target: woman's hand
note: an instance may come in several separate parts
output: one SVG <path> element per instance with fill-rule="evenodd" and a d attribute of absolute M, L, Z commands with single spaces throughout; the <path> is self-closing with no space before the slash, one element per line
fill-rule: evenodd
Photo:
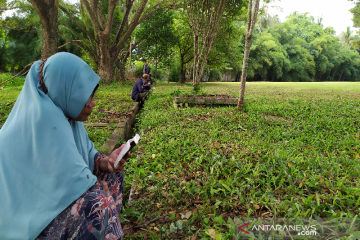
<path fill-rule="evenodd" d="M 113 172 L 121 172 L 124 168 L 126 164 L 126 159 L 130 157 L 130 152 L 129 152 L 125 155 L 123 159 L 121 159 L 118 165 L 118 167 L 119 168 L 115 169 L 114 165 L 117 158 L 121 151 L 125 145 L 126 144 L 123 144 L 117 149 L 112 152 L 109 158 L 107 165 L 108 171 Z"/>
<path fill-rule="evenodd" d="M 104 191 L 108 193 L 109 195 L 110 193 L 110 192 L 106 181 L 101 181 L 103 185 Z"/>

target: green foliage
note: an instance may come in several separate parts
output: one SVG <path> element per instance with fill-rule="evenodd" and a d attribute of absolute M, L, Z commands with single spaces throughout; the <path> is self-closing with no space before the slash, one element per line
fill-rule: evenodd
<path fill-rule="evenodd" d="M 219 70 L 211 70 L 210 73 L 209 77 L 209 81 L 222 81 L 222 72 Z"/>
<path fill-rule="evenodd" d="M 186 64 L 189 65 L 193 59 L 194 55 L 193 47 L 194 43 L 193 34 L 190 22 L 185 13 L 183 9 L 178 9 L 174 15 L 174 27 L 176 36 L 175 53 L 178 58 L 179 58 L 180 62 L 180 81 L 185 82 L 185 78 Z M 174 77 L 172 77 L 171 81 L 174 81 Z"/>
<path fill-rule="evenodd" d="M 239 36 L 245 35 L 246 33 L 244 28 L 242 28 L 242 25 L 235 21 L 231 21 L 228 19 L 223 25 L 218 34 L 212 46 L 211 51 L 208 57 L 207 62 L 207 66 L 213 69 L 217 70 L 226 68 L 235 69 L 240 68 L 241 61 L 243 60 L 243 45 L 240 41 Z"/>
<path fill-rule="evenodd" d="M 360 72 L 358 63 L 360 59 L 359 54 L 348 48 L 348 45 L 342 46 L 334 35 L 333 28 L 328 28 L 324 29 L 320 22 L 316 23 L 312 17 L 305 14 L 299 14 L 295 12 L 289 16 L 287 21 L 266 29 L 261 32 L 258 31 L 254 33 L 249 62 L 248 75 L 250 78 L 258 80 L 277 81 L 358 81 Z M 352 45 L 356 47 L 356 42 Z"/>
<path fill-rule="evenodd" d="M 180 63 L 176 60 L 178 59 L 174 59 L 173 63 L 171 64 L 169 76 L 169 81 L 172 82 L 179 82 L 180 79 L 181 69 Z"/>
<path fill-rule="evenodd" d="M 190 238 L 196 234 L 199 239 L 209 239 L 209 230 L 212 229 L 224 239 L 231 239 L 235 234 L 234 230 L 241 225 L 234 218 L 260 216 L 266 207 L 267 212 L 266 216 L 272 218 L 331 218 L 335 221 L 345 218 L 352 219 L 359 214 L 360 198 L 358 175 L 359 171 L 359 133 L 360 105 L 357 98 L 360 90 L 360 83 L 247 83 L 247 114 L 237 111 L 235 106 L 229 107 L 193 107 L 174 109 L 172 103 L 174 94 L 182 94 L 190 92 L 193 87 L 189 84 L 164 83 L 158 85 L 157 89 L 145 103 L 143 110 L 138 117 L 137 131 L 142 137 L 141 143 L 132 151 L 137 152 L 128 161 L 125 178 L 125 183 L 132 183 L 135 179 L 136 197 L 131 206 L 125 205 L 122 215 L 124 224 L 140 224 L 160 216 L 165 212 L 171 215 L 161 224 L 143 229 L 142 234 L 148 236 L 157 232 L 154 226 L 161 229 L 163 238 L 175 239 L 179 236 Z M 238 83 L 205 83 L 203 88 L 210 94 L 225 93 L 234 96 L 238 96 Z M 130 239 L 139 237 L 139 232 L 125 235 Z M 340 239 L 339 231 L 333 230 L 332 234 Z M 347 236 L 352 235 L 352 229 L 347 226 Z M 125 184 L 125 192 L 130 191 L 131 186 Z"/>
<path fill-rule="evenodd" d="M 41 27 L 40 20 L 34 8 L 30 5 L 27 4 L 22 7 L 17 9 L 12 16 L 8 16 L 4 19 L 0 21 L 0 70 L 4 71 L 15 70 L 21 71 L 24 66 L 40 58 L 41 46 Z"/>
<path fill-rule="evenodd" d="M 307 14 L 292 13 L 284 23 L 278 22 L 276 17 L 269 16 L 265 4 L 260 12 L 258 24 L 254 32 L 249 61 L 248 74 L 248 80 L 285 81 L 358 81 L 360 77 L 359 64 L 360 58 L 357 52 L 360 48 L 360 35 L 349 28 L 335 38 L 335 30 L 331 27 L 324 28 L 320 19 L 316 20 Z M 169 76 L 169 81 L 176 82 L 180 79 L 185 80 L 185 71 L 192 67 L 194 36 L 190 22 L 185 13 L 184 7 L 174 11 L 166 10 L 157 12 L 143 22 L 136 28 L 131 37 L 135 37 L 136 47 L 132 52 L 133 62 L 143 57 L 147 58 L 154 77 L 155 67 L 158 66 L 157 79 L 165 79 Z M 41 24 L 35 8 L 26 2 L 11 3 L 20 6 L 14 15 L 0 20 L 0 70 L 18 72 L 26 65 L 40 58 L 41 44 Z M 246 1 L 236 0 L 229 1 L 225 13 L 227 17 L 223 19 L 219 32 L 213 44 L 206 62 L 205 70 L 211 81 L 222 79 L 222 75 L 225 71 L 233 76 L 238 76 L 242 68 L 244 37 L 246 30 Z M 96 51 L 95 33 L 91 22 L 83 6 L 77 3 L 73 4 L 61 2 L 59 16 L 59 41 L 60 51 L 70 52 L 80 57 L 96 71 L 98 62 L 94 62 Z M 124 16 L 124 7 L 119 10 L 114 11 L 114 19 L 111 31 L 111 39 L 114 39 Z M 123 50 L 115 64 L 120 71 L 124 71 L 127 62 L 130 39 L 124 44 Z M 109 1 L 99 0 L 99 9 L 106 18 Z M 358 0 L 355 7 L 351 10 L 354 15 L 354 22 L 356 26 L 359 4 Z M 156 6 L 157 1 L 151 0 L 147 5 L 150 9 Z M 142 72 L 142 64 L 137 69 L 135 75 L 140 77 Z M 135 2 L 134 9 L 138 8 L 140 3 Z M 130 14 L 130 20 L 134 15 L 134 10 Z M 83 49 L 79 48 L 76 44 L 82 45 Z M 76 41 L 68 44 L 71 39 Z M 192 79 L 191 75 L 188 80 Z"/>
<path fill-rule="evenodd" d="M 13 79 L 9 81 L 2 85 L 0 86 L 5 88 L 10 87 L 18 87 L 22 88 L 22 87 L 24 84 L 25 80 L 25 76 L 18 76 Z M 13 75 L 9 73 L 2 73 L 4 74 L 0 74 L 0 82 L 3 82 L 13 77 Z"/>
<path fill-rule="evenodd" d="M 353 15 L 353 18 L 352 18 L 354 25 L 354 27 L 360 27 L 360 1 L 356 1 L 356 6 L 354 8 L 350 9 L 350 11 Z"/>
<path fill-rule="evenodd" d="M 164 67 L 170 66 L 172 59 L 172 45 L 175 44 L 176 38 L 173 25 L 173 13 L 170 11 L 164 11 L 155 12 L 154 15 L 142 23 L 140 25 L 137 30 L 135 34 L 135 38 L 142 41 L 138 46 L 137 51 L 138 57 L 144 57 L 149 60 L 153 59 L 154 63 L 153 64 L 157 61 L 160 66 Z M 154 73 L 154 68 L 151 72 Z"/>
<path fill-rule="evenodd" d="M 134 73 L 135 77 L 139 77 L 140 78 L 142 76 L 143 72 L 143 62 L 139 61 L 136 61 L 135 63 L 136 69 Z M 149 63 L 148 65 L 151 67 L 151 66 Z"/>
<path fill-rule="evenodd" d="M 2 85 L 0 85 L 0 117 L 0 125 L 4 124 L 11 110 L 15 103 L 15 101 L 20 93 L 21 90 L 23 86 L 25 78 L 23 77 L 16 77 L 16 78 Z M 4 73 L 6 74 L 0 74 L 0 82 L 2 82 L 12 77 L 12 75 L 8 73 Z"/>

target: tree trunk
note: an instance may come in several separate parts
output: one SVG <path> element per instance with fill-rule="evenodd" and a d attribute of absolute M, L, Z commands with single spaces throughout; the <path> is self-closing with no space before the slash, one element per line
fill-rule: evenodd
<path fill-rule="evenodd" d="M 110 57 L 111 56 L 107 56 L 107 51 L 105 51 L 100 55 L 102 56 L 99 62 L 98 63 L 98 72 L 97 72 L 100 78 L 105 80 L 106 83 L 108 83 L 112 81 L 114 76 L 113 77 L 114 63 Z"/>
<path fill-rule="evenodd" d="M 183 84 L 184 84 L 186 80 L 185 77 L 184 63 L 183 58 L 181 58 L 181 62 L 180 77 L 180 83 Z"/>
<path fill-rule="evenodd" d="M 5 58 L 2 56 L 4 56 L 6 48 L 7 42 L 7 40 L 8 34 L 6 34 L 5 38 L 2 45 L 0 49 L 0 69 L 1 71 L 4 67 L 5 69 L 5 66 L 3 66 L 3 61 L 1 61 Z"/>
<path fill-rule="evenodd" d="M 125 81 L 126 79 L 126 62 L 122 61 L 119 58 L 118 62 L 115 67 L 114 75 L 112 79 L 117 79 L 115 80 L 122 82 L 120 81 Z M 131 67 L 132 66 L 129 66 L 129 70 Z"/>
<path fill-rule="evenodd" d="M 132 50 L 132 46 L 135 42 L 135 36 L 131 42 L 130 41 L 129 55 L 129 67 L 131 67 L 131 59 L 132 53 L 131 55 Z"/>
<path fill-rule="evenodd" d="M 327 82 L 331 73 L 331 70 L 330 70 L 328 75 L 326 79 Z"/>
<path fill-rule="evenodd" d="M 241 72 L 239 72 L 236 74 L 235 81 L 236 82 L 240 82 L 241 74 Z"/>
<path fill-rule="evenodd" d="M 50 21 L 46 25 L 42 20 L 42 46 L 41 55 L 42 59 L 47 58 L 57 53 L 58 51 L 58 27 L 57 12 L 58 12 L 57 8 L 55 9 L 51 9 L 54 11 L 49 11 L 49 13 L 53 12 L 52 16 L 49 17 Z"/>
<path fill-rule="evenodd" d="M 332 76 L 331 81 L 334 81 L 336 73 L 337 73 L 337 69 L 336 67 L 333 71 L 333 75 Z"/>
<path fill-rule="evenodd" d="M 211 50 L 212 45 L 218 33 L 219 26 L 222 19 L 225 8 L 227 1 L 225 0 L 219 0 L 217 1 L 190 1 L 189 6 L 187 11 L 188 17 L 190 21 L 194 36 L 194 52 L 193 75 L 193 83 L 194 89 L 198 86 L 203 75 L 207 60 L 207 58 Z M 198 6 L 204 6 L 202 8 Z"/>
<path fill-rule="evenodd" d="M 30 0 L 37 12 L 41 20 L 42 26 L 42 44 L 41 57 L 42 59 L 47 58 L 54 54 L 58 52 L 58 14 L 59 0 Z"/>
<path fill-rule="evenodd" d="M 339 80 L 340 82 L 342 77 L 343 76 L 344 70 L 343 70 L 340 75 Z"/>
<path fill-rule="evenodd" d="M 243 63 L 241 79 L 241 83 L 239 97 L 237 108 L 238 110 L 242 110 L 244 107 L 244 101 L 245 87 L 247 74 L 247 70 L 250 51 L 250 47 L 252 38 L 252 34 L 254 26 L 256 22 L 258 12 L 259 8 L 259 1 L 261 0 L 256 0 L 255 5 L 254 12 L 252 16 L 251 17 L 252 7 L 252 1 L 249 1 L 248 8 L 248 25 L 246 37 L 245 49 Z"/>
<path fill-rule="evenodd" d="M 318 81 L 321 81 L 322 73 L 321 73 L 318 79 Z"/>
<path fill-rule="evenodd" d="M 156 87 L 156 83 L 157 71 L 157 64 L 158 60 L 157 45 L 157 39 L 156 41 L 156 56 L 155 71 L 155 77 L 154 75 L 155 81 L 155 85 Z"/>
<path fill-rule="evenodd" d="M 208 70 L 207 79 L 206 77 L 206 82 L 209 82 L 211 69 L 210 68 L 209 66 Z"/>
<path fill-rule="evenodd" d="M 110 51 L 108 43 L 109 41 L 110 36 L 107 34 L 103 34 L 101 33 L 98 39 L 99 40 L 99 44 L 97 48 L 98 55 L 99 57 L 97 58 L 98 74 L 102 80 L 103 78 L 107 84 L 113 80 L 114 80 L 114 76 L 113 71 L 114 71 L 115 63 L 118 57 L 117 55 Z"/>

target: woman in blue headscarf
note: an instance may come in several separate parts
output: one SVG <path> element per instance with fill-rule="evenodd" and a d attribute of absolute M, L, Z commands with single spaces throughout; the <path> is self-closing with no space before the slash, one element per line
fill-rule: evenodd
<path fill-rule="evenodd" d="M 97 88 L 100 79 L 92 69 L 81 59 L 71 53 L 58 53 L 45 60 L 36 62 L 31 68 L 28 74 L 23 88 L 8 118 L 0 132 L 0 239 L 117 239 L 123 235 L 118 216 L 122 206 L 123 170 L 126 159 L 121 159 L 121 166 L 115 169 L 113 165 L 123 146 L 116 150 L 108 157 L 96 151 L 85 130 L 83 123 L 90 115 L 95 105 L 93 97 Z"/>

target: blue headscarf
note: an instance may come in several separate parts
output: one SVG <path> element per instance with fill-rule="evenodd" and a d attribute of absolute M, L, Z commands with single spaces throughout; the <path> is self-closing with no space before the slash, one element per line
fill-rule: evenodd
<path fill-rule="evenodd" d="M 92 69 L 81 59 L 71 53 L 59 53 L 50 57 L 45 63 L 43 72 L 45 85 L 49 91 L 46 95 L 40 87 L 38 74 L 41 61 L 34 63 L 26 78 L 24 86 L 6 122 L 0 131 L 0 239 L 35 239 L 51 221 L 95 183 L 97 178 L 92 174 L 94 166 L 94 159 L 96 152 L 93 144 L 89 139 L 82 122 L 68 121 L 66 117 L 73 119 L 79 115 L 100 79 Z"/>

